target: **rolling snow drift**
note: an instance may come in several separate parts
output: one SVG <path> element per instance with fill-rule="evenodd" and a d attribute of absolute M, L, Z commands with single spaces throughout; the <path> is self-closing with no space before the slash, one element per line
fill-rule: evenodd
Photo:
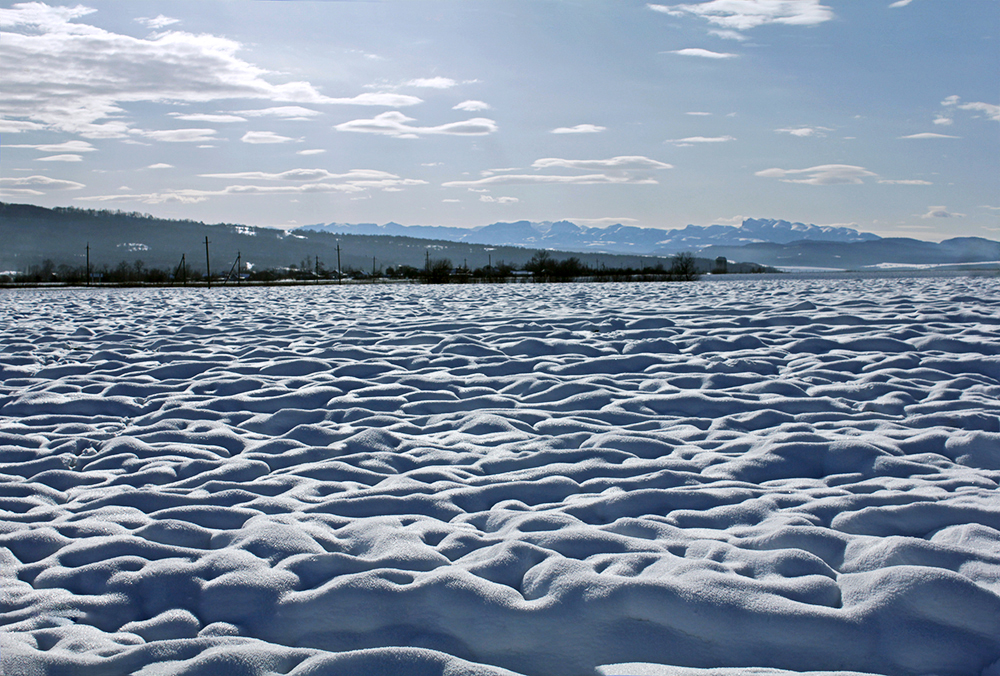
<path fill-rule="evenodd" d="M 838 671 L 893 675 L 1000 675 L 1000 280 L 992 277 L 824 281 L 795 280 L 633 285 L 385 286 L 114 290 L 7 290 L 0 294 L 0 657 L 3 675 L 333 675 L 348 674 L 585 676 L 674 675 Z"/>

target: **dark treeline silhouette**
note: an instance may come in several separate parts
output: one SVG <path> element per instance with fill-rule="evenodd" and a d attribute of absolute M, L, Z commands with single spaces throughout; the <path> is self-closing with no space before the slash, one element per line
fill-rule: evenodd
<path fill-rule="evenodd" d="M 340 282 L 385 280 L 439 283 L 645 279 L 683 280 L 693 278 L 676 260 L 664 257 L 532 250 L 513 246 L 491 246 L 390 235 L 357 235 L 275 229 L 226 223 L 206 224 L 199 221 L 161 219 L 146 213 L 61 207 L 53 208 L 0 202 L 0 283 L 37 284 L 135 284 Z M 713 271 L 711 260 L 691 257 L 696 275 Z M 732 263 L 727 272 L 749 272 L 760 268 L 750 263 Z"/>
<path fill-rule="evenodd" d="M 503 262 L 473 269 L 464 264 L 456 268 L 448 258 L 433 259 L 428 255 L 423 269 L 408 265 L 390 266 L 383 270 L 375 265 L 370 271 L 349 265 L 338 272 L 311 256 L 287 267 L 251 270 L 235 263 L 228 271 L 216 274 L 209 281 L 201 271 L 189 269 L 183 261 L 173 270 L 146 266 L 142 260 L 121 261 L 115 266 L 103 265 L 91 267 L 88 281 L 87 267 L 56 263 L 48 259 L 21 272 L 0 274 L 0 284 L 26 285 L 53 284 L 63 285 L 162 286 L 211 283 L 224 285 L 283 283 L 310 283 L 404 282 L 437 284 L 454 283 L 576 282 L 664 281 L 673 282 L 695 281 L 706 272 L 706 262 L 685 252 L 671 257 L 669 267 L 660 261 L 638 266 L 590 266 L 573 257 L 558 260 L 548 251 L 537 252 L 520 268 Z M 774 272 L 771 268 L 755 266 L 741 272 Z M 717 266 L 711 274 L 722 274 Z"/>

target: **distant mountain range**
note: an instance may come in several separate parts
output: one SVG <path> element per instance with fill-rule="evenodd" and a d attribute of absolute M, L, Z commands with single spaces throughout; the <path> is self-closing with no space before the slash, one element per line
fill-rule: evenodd
<path fill-rule="evenodd" d="M 846 243 L 873 241 L 881 239 L 878 235 L 863 233 L 851 228 L 811 225 L 771 219 L 745 219 L 741 226 L 714 225 L 704 226 L 689 225 L 682 229 L 666 230 L 618 224 L 603 228 L 581 226 L 568 221 L 540 222 L 519 221 L 510 223 L 500 222 L 477 228 L 466 228 L 435 226 L 406 226 L 391 222 L 385 225 L 336 223 L 302 226 L 300 230 L 350 234 L 408 236 L 498 246 L 517 246 L 571 251 L 649 255 L 670 255 L 683 251 L 696 252 L 708 246 L 740 246 L 757 243 L 772 243 L 783 244 L 798 241 L 822 241 Z"/>
<path fill-rule="evenodd" d="M 393 222 L 383 225 L 334 223 L 304 226 L 299 230 L 338 233 L 407 236 L 497 246 L 511 246 L 579 252 L 666 256 L 688 251 L 704 258 L 724 257 L 732 261 L 747 261 L 787 269 L 810 267 L 844 269 L 886 266 L 960 265 L 1000 261 L 1000 242 L 979 238 L 958 238 L 936 243 L 907 238 L 887 238 L 846 227 L 820 226 L 774 219 L 747 219 L 739 226 L 717 225 L 702 226 L 690 225 L 682 229 L 664 230 L 618 224 L 604 228 L 581 226 L 567 221 L 549 222 L 500 222 L 477 228 L 430 226 L 404 226 Z"/>
<path fill-rule="evenodd" d="M 852 229 L 817 226 L 779 220 L 748 219 L 739 227 L 720 225 L 692 226 L 677 230 L 661 230 L 620 225 L 604 228 L 588 228 L 565 221 L 550 223 L 497 223 L 476 229 L 425 226 L 333 224 L 300 228 L 291 232 L 240 224 L 207 224 L 195 221 L 166 220 L 131 212 L 45 207 L 0 202 L 0 271 L 23 271 L 47 261 L 79 267 L 89 258 L 94 269 L 141 261 L 148 267 L 175 269 L 183 254 L 191 267 L 205 269 L 205 238 L 209 238 L 213 271 L 229 270 L 238 255 L 256 268 L 315 267 L 317 259 L 328 269 L 335 269 L 339 257 L 342 267 L 366 270 L 404 265 L 422 268 L 428 259 L 450 259 L 456 267 L 465 263 L 471 268 L 500 263 L 521 267 L 540 249 L 550 250 L 557 261 L 573 256 L 592 268 L 655 265 L 657 256 L 669 267 L 669 256 L 681 251 L 694 253 L 702 270 L 710 270 L 719 256 L 730 261 L 729 272 L 749 270 L 756 264 L 786 269 L 813 267 L 851 270 L 876 266 L 964 265 L 1000 260 L 1000 242 L 978 238 L 959 238 L 937 243 L 901 238 L 884 238 Z"/>

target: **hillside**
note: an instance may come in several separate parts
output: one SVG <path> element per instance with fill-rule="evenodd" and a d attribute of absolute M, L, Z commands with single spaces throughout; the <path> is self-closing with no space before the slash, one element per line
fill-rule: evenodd
<path fill-rule="evenodd" d="M 699 255 L 708 257 L 735 256 L 752 259 L 762 264 L 781 268 L 802 267 L 817 267 L 841 269 L 854 269 L 889 265 L 908 266 L 937 265 L 954 265 L 1000 261 L 1000 242 L 979 238 L 952 238 L 939 243 L 906 238 L 887 238 L 874 241 L 841 243 L 836 242 L 801 241 L 786 243 L 755 243 L 742 246 L 709 246 L 698 251 Z"/>
<path fill-rule="evenodd" d="M 476 228 L 465 228 L 418 225 L 406 226 L 391 222 L 384 225 L 334 223 L 304 226 L 296 232 L 308 231 L 352 234 L 412 236 L 471 243 L 557 249 L 569 251 L 651 255 L 669 255 L 684 251 L 694 252 L 711 245 L 739 246 L 752 243 L 770 242 L 785 243 L 802 240 L 841 242 L 879 241 L 879 236 L 845 227 L 820 226 L 775 219 L 745 219 L 740 226 L 717 225 L 703 226 L 689 225 L 682 229 L 666 230 L 617 224 L 602 228 L 582 226 L 568 221 L 546 222 L 500 222 Z"/>
<path fill-rule="evenodd" d="M 212 272 L 227 272 L 238 255 L 254 269 L 292 267 L 313 268 L 318 257 L 325 269 L 336 270 L 339 245 L 341 269 L 380 270 L 403 264 L 423 269 L 426 260 L 450 259 L 455 266 L 466 264 L 471 268 L 504 263 L 519 268 L 531 258 L 538 248 L 498 246 L 390 235 L 335 234 L 302 230 L 287 232 L 276 229 L 226 223 L 210 224 L 195 221 L 158 219 L 146 214 L 66 208 L 50 209 L 31 205 L 0 203 L 0 271 L 21 272 L 50 260 L 54 265 L 83 266 L 86 261 L 88 244 L 91 269 L 113 268 L 123 262 L 133 266 L 139 260 L 147 268 L 175 269 L 184 255 L 191 272 L 204 273 L 206 264 L 205 239 L 209 240 Z M 655 265 L 658 260 L 670 265 L 667 258 L 553 252 L 552 257 L 558 260 L 574 256 L 587 266 L 617 266 Z M 701 260 L 701 269 L 708 270 L 711 263 Z"/>

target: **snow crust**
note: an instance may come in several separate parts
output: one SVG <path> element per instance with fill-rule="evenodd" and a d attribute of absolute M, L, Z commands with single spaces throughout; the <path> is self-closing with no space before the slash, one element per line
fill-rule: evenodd
<path fill-rule="evenodd" d="M 1000 675 L 1000 288 L 998 278 L 899 278 L 622 285 L 399 286 L 124 290 L 13 290 L 0 295 L 0 656 L 4 675 L 372 674 L 577 676 L 771 674 L 790 672 Z"/>

